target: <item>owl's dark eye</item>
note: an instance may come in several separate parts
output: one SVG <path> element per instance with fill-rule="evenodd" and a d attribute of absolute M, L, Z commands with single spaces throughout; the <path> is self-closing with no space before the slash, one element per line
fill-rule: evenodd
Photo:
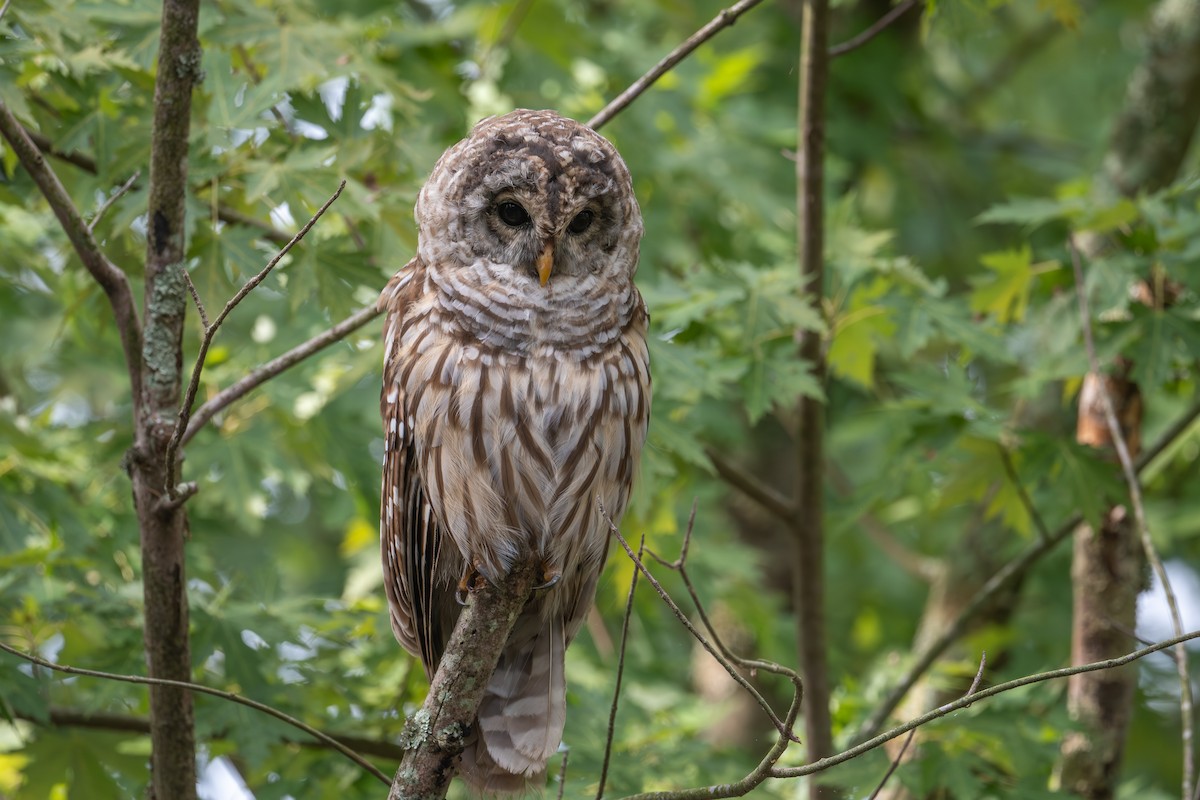
<path fill-rule="evenodd" d="M 503 201 L 497 207 L 497 214 L 502 222 L 511 227 L 517 228 L 529 224 L 531 220 L 529 214 L 522 206 L 515 202 L 511 201 Z"/>
<path fill-rule="evenodd" d="M 578 213 L 568 226 L 567 230 L 573 234 L 581 234 L 589 228 L 594 219 L 594 212 L 588 209 L 585 209 Z"/>

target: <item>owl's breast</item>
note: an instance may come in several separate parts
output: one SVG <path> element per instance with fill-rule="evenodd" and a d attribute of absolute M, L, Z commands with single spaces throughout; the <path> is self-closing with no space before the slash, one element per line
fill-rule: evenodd
<path fill-rule="evenodd" d="M 516 333 L 508 326 L 498 341 L 494 328 L 470 329 L 440 301 L 424 298 L 411 306 L 399 332 L 398 377 L 406 401 L 421 477 L 439 521 L 486 577 L 505 571 L 520 553 L 531 549 L 563 567 L 602 557 L 606 539 L 596 499 L 614 519 L 623 512 L 644 438 L 649 409 L 648 362 L 642 325 L 614 335 L 558 344 L 538 336 L 524 347 L 506 346 Z"/>

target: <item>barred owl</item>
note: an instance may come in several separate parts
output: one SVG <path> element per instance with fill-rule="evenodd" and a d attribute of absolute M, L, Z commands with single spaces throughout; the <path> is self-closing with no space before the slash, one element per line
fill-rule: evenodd
<path fill-rule="evenodd" d="M 548 111 L 520 110 L 483 121 L 441 157 L 417 199 L 418 255 L 390 280 L 379 301 L 386 315 L 382 410 L 385 438 L 381 517 L 382 558 L 393 632 L 432 677 L 460 611 L 461 593 L 477 580 L 498 580 L 519 558 L 537 558 L 545 579 L 518 619 L 484 695 L 459 771 L 470 784 L 488 791 L 518 791 L 544 774 L 547 761 L 559 746 L 565 722 L 564 652 L 587 615 L 607 553 L 608 531 L 597 502 L 616 520 L 624 512 L 646 433 L 650 400 L 646 307 L 633 282 L 643 225 L 626 166 L 614 147 L 590 128 Z"/>

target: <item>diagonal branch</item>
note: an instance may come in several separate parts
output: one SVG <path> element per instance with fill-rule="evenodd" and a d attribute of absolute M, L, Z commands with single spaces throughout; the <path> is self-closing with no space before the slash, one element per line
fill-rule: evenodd
<path fill-rule="evenodd" d="M 869 42 L 911 9 L 921 4 L 923 0 L 907 0 L 894 7 L 861 33 L 843 43 L 830 47 L 828 51 L 828 56 L 831 60 L 861 47 Z"/>
<path fill-rule="evenodd" d="M 677 47 L 625 90 L 588 121 L 587 126 L 597 130 L 622 111 L 661 77 L 688 56 L 698 47 L 725 28 L 733 25 L 742 14 L 759 4 L 763 0 L 740 0 L 736 4 L 719 12 L 713 19 Z"/>
<path fill-rule="evenodd" d="M 43 723 L 47 721 L 53 726 L 63 728 L 78 728 L 132 734 L 150 734 L 150 720 L 146 717 L 101 712 L 83 711 L 71 708 L 51 707 L 45 718 L 16 711 L 13 716 L 34 723 Z M 379 739 L 336 733 L 328 733 L 329 738 L 345 746 L 359 755 L 383 758 L 398 762 L 405 751 L 401 746 L 385 739 Z M 284 738 L 285 742 L 311 749 L 338 750 L 324 739 Z M 232 732 L 220 729 L 206 735 L 210 741 L 228 738 Z"/>
<path fill-rule="evenodd" d="M 385 783 L 389 783 L 387 776 L 357 753 L 331 736 L 314 728 L 284 712 L 267 705 L 234 693 L 216 689 L 202 684 L 134 675 L 104 672 L 55 663 L 12 647 L 0 640 L 0 650 L 38 666 L 69 675 L 98 678 L 114 681 L 152 686 L 164 686 L 183 689 L 216 697 L 248 707 L 268 715 L 302 731 L 345 756 Z M 145 730 L 150 731 L 148 722 Z"/>
<path fill-rule="evenodd" d="M 137 409 L 141 402 L 142 329 L 127 276 L 105 256 L 56 174 L 47 162 L 43 154 L 7 106 L 0 100 L 0 132 L 14 150 L 22 164 L 46 199 L 84 266 L 104 291 L 114 312 L 129 374 L 133 407 Z"/>
<path fill-rule="evenodd" d="M 634 601 L 640 571 L 635 567 L 632 574 L 622 625 L 620 645 L 615 682 L 607 729 L 606 741 L 596 796 L 596 800 L 602 800 L 609 768 L 615 732 L 616 717 L 618 712 L 630 622 L 632 618 Z M 645 536 L 643 532 L 638 549 L 638 558 L 642 557 L 645 551 Z"/>
<path fill-rule="evenodd" d="M 733 680 L 753 697 L 768 716 L 785 742 L 800 741 L 787 720 L 779 717 L 764 698 L 725 655 L 723 646 L 718 648 L 701 633 L 648 569 L 629 544 L 597 498 L 602 517 L 637 569 L 646 579 L 684 627 L 719 664 L 723 667 Z M 803 695 L 803 687 L 799 677 L 795 672 L 779 665 L 762 662 L 753 662 L 763 664 L 769 671 L 789 677 L 794 685 L 796 699 Z"/>
<path fill-rule="evenodd" d="M 717 473 L 726 483 L 740 491 L 775 516 L 790 526 L 795 522 L 795 510 L 792 501 L 754 476 L 713 448 L 706 448 L 705 452 Z"/>
<path fill-rule="evenodd" d="M 180 442 L 180 446 L 185 445 L 217 414 L 247 394 L 286 370 L 359 329 L 382 313 L 375 305 L 365 307 L 331 328 L 317 335 L 252 371 L 244 377 L 214 395 L 192 414 Z"/>
<path fill-rule="evenodd" d="M 337 190 L 317 211 L 297 233 L 266 265 L 261 271 L 247 281 L 227 303 L 211 324 L 206 325 L 188 387 L 178 413 L 178 420 L 166 451 L 166 480 L 165 487 L 168 497 L 173 500 L 176 496 L 177 451 L 187 429 L 192 408 L 198 389 L 201 375 L 209 347 L 220 326 L 237 305 L 266 278 L 279 262 L 289 253 L 293 246 L 303 239 L 325 212 L 338 198 L 346 186 L 346 181 L 342 180 Z"/>

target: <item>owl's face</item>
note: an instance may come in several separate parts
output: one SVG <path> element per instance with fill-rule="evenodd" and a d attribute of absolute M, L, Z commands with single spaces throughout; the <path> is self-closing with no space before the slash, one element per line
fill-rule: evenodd
<path fill-rule="evenodd" d="M 637 266 L 637 251 L 643 227 L 627 168 L 612 144 L 587 127 L 549 111 L 520 110 L 480 122 L 470 135 L 442 156 L 418 199 L 416 215 L 420 230 L 420 253 L 424 261 L 444 270 L 485 268 L 489 277 L 528 291 L 566 289 L 571 282 L 594 278 L 628 285 Z"/>

